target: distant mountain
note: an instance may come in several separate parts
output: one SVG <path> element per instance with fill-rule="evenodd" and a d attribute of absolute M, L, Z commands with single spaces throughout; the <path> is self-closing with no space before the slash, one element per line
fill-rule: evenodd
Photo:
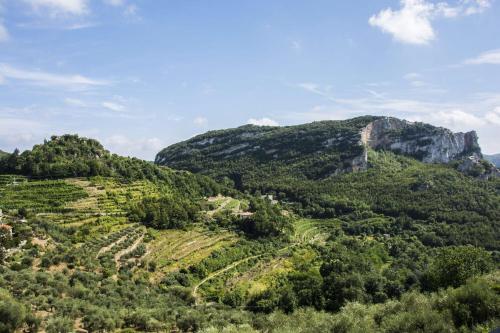
<path fill-rule="evenodd" d="M 206 174 L 217 177 L 224 176 L 235 177 L 226 173 L 227 167 L 236 173 L 252 169 L 255 174 L 264 179 L 274 177 L 276 173 L 292 175 L 297 178 L 310 179 L 320 179 L 346 172 L 367 169 L 367 149 L 386 150 L 412 157 L 427 163 L 447 163 L 471 155 L 482 157 L 475 132 L 463 133 L 454 133 L 446 129 L 421 123 L 413 123 L 394 118 L 366 116 L 342 121 L 325 121 L 296 126 L 280 127 L 261 127 L 248 125 L 233 129 L 208 132 L 164 149 L 157 155 L 155 163 Z"/>
<path fill-rule="evenodd" d="M 498 168 L 500 168 L 500 154 L 496 154 L 492 155 L 484 155 L 484 158 L 489 161 L 493 164 Z"/>

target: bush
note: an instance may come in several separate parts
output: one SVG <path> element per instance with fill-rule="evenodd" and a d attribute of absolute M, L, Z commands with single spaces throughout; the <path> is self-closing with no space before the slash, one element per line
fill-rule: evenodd
<path fill-rule="evenodd" d="M 483 249 L 472 246 L 454 246 L 446 248 L 440 249 L 434 258 L 425 276 L 427 289 L 437 289 L 441 287 L 446 287 L 450 286 L 457 287 L 464 284 L 469 278 L 489 272 L 493 267 L 491 256 L 488 252 Z"/>
<path fill-rule="evenodd" d="M 49 319 L 47 323 L 46 332 L 49 333 L 68 333 L 73 332 L 73 320 L 70 319 L 65 317 L 54 317 L 50 319 Z"/>

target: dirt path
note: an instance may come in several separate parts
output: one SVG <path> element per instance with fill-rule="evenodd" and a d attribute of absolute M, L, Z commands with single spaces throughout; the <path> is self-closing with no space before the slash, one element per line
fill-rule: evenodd
<path fill-rule="evenodd" d="M 125 240 L 127 237 L 128 236 L 124 235 L 116 241 L 112 243 L 107 246 L 101 248 L 98 252 L 96 256 L 96 259 L 100 257 L 103 253 L 104 254 L 110 250 L 116 245 L 117 245 Z"/>
<path fill-rule="evenodd" d="M 144 237 L 144 234 L 137 239 L 135 241 L 131 246 L 118 252 L 114 255 L 114 258 L 115 264 L 118 270 L 120 267 L 120 263 L 119 261 L 121 257 L 135 250 L 141 243 Z"/>
<path fill-rule="evenodd" d="M 225 199 L 226 200 L 222 202 L 221 205 L 214 210 L 207 212 L 208 215 L 212 216 L 223 209 L 231 202 L 232 198 L 230 197 L 229 197 Z"/>
<path fill-rule="evenodd" d="M 200 305 L 201 298 L 198 292 L 199 287 L 208 281 L 222 274 L 243 263 L 262 256 L 266 253 L 261 254 L 252 256 L 244 258 L 233 263 L 221 269 L 210 274 L 202 280 L 196 285 L 195 285 L 193 289 L 192 294 L 195 300 L 195 305 Z M 277 253 L 288 250 L 288 249 L 298 245 L 298 243 L 294 243 L 278 250 L 277 249 Z"/>
<path fill-rule="evenodd" d="M 264 254 L 258 254 L 260 255 L 256 255 L 244 258 L 233 263 L 219 270 L 209 274 L 209 275 L 202 280 L 193 288 L 192 295 L 195 299 L 195 305 L 199 305 L 200 303 L 201 298 L 198 294 L 198 290 L 200 286 L 201 286 L 208 281 L 220 275 L 245 262 L 259 257 L 263 255 Z"/>

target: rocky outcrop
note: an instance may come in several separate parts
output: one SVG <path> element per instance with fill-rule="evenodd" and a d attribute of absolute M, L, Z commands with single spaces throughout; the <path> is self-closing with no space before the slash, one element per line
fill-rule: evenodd
<path fill-rule="evenodd" d="M 500 177 L 500 170 L 494 165 L 490 162 L 484 159 L 482 159 L 474 155 L 471 155 L 460 160 L 457 169 L 461 172 L 470 176 L 482 179 L 487 179 L 495 177 Z"/>
<path fill-rule="evenodd" d="M 383 149 L 414 157 L 426 163 L 448 163 L 454 160 L 469 156 L 482 157 L 480 149 L 477 140 L 476 132 L 473 131 L 465 133 L 454 133 L 447 129 L 420 123 L 414 123 L 394 118 L 385 117 L 376 120 L 367 125 L 361 132 L 361 141 L 364 145 L 373 149 Z"/>

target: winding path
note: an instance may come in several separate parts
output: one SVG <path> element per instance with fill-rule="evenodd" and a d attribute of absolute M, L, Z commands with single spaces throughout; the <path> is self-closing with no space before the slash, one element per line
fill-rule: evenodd
<path fill-rule="evenodd" d="M 192 295 L 195 300 L 195 306 L 201 305 L 200 304 L 201 297 L 198 293 L 198 288 L 208 281 L 243 263 L 256 258 L 263 256 L 265 253 L 260 254 L 247 257 L 232 263 L 229 265 L 221 269 L 210 274 L 202 280 L 196 285 L 194 287 L 192 291 Z M 277 249 L 277 253 L 284 251 L 299 244 L 297 242 L 292 244 L 278 250 Z"/>
<path fill-rule="evenodd" d="M 257 258 L 263 255 L 264 254 L 258 254 L 260 255 L 256 255 L 244 258 L 233 263 L 219 270 L 209 274 L 209 275 L 202 280 L 193 288 L 192 295 L 194 297 L 195 301 L 195 305 L 200 305 L 199 301 L 200 301 L 201 297 L 198 295 L 198 291 L 199 287 L 205 283 L 210 280 L 243 263 L 252 259 Z"/>

